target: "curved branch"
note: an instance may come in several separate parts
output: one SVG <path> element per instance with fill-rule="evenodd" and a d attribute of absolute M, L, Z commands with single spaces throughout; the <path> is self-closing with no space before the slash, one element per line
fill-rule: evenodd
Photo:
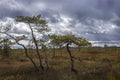
<path fill-rule="evenodd" d="M 22 44 L 19 43 L 19 40 L 18 40 L 14 37 L 6 32 L 0 32 L 3 33 L 15 40 L 16 43 L 24 48 L 25 54 L 27 58 L 31 61 L 35 69 L 35 71 L 39 71 L 39 70 L 36 65 L 32 58 L 28 55 L 28 51 L 26 47 Z"/>
<path fill-rule="evenodd" d="M 38 56 L 41 69 L 44 71 L 44 68 L 42 64 L 42 60 L 40 55 L 39 52 L 37 41 L 34 35 L 32 27 L 28 22 L 29 27 L 31 31 L 32 36 L 36 49 L 37 56 Z"/>

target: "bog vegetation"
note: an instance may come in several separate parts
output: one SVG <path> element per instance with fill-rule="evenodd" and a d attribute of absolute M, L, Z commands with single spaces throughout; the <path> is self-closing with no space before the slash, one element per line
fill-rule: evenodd
<path fill-rule="evenodd" d="M 0 39 L 0 80 L 118 80 L 120 79 L 119 74 L 120 76 L 120 48 L 118 47 L 107 47 L 103 48 L 99 47 L 92 47 L 92 44 L 86 39 L 80 36 L 76 36 L 71 33 L 63 35 L 50 34 L 48 33 L 50 30 L 45 20 L 41 18 L 41 14 L 37 16 L 31 16 L 33 17 L 25 16 L 19 16 L 16 18 L 16 22 L 21 23 L 25 23 L 28 27 L 30 30 L 29 36 L 25 34 L 21 35 L 16 35 L 9 33 L 12 29 L 12 24 L 4 25 L 0 25 L 1 32 L 0 30 L 0 35 L 4 35 L 5 37 Z M 18 49 L 13 49 L 10 47 L 14 45 L 22 46 Z M 23 43 L 20 42 L 24 40 L 25 40 L 29 41 L 27 45 Z M 41 34 L 48 38 L 47 39 L 43 37 L 39 37 Z"/>

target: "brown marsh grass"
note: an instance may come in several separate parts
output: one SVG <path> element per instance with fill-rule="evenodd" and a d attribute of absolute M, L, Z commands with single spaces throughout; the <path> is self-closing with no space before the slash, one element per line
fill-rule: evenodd
<path fill-rule="evenodd" d="M 73 49 L 72 47 L 71 51 L 75 58 L 75 67 L 78 71 L 78 73 L 77 75 L 70 71 L 70 63 L 69 56 L 65 48 L 62 51 L 62 57 L 60 49 L 58 49 L 56 50 L 56 54 L 54 58 L 52 56 L 52 50 L 47 50 L 47 51 L 49 62 L 50 69 L 43 72 L 44 71 L 39 72 L 35 72 L 31 63 L 25 56 L 24 53 L 25 52 L 21 49 L 12 50 L 10 57 L 2 57 L 2 55 L 0 55 L 0 80 L 120 80 L 120 55 L 119 57 L 120 52 L 120 48 L 106 48 L 108 49 L 102 48 L 81 48 L 80 51 L 77 49 Z M 29 55 L 34 59 L 37 64 L 38 62 L 38 61 L 34 50 L 29 50 Z M 44 60 L 44 53 L 40 50 L 42 57 L 44 65 L 45 66 L 46 66 Z"/>

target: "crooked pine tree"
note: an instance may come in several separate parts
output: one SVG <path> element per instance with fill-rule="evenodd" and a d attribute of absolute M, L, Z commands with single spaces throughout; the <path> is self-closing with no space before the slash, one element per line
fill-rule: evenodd
<path fill-rule="evenodd" d="M 67 35 L 55 35 L 54 33 L 52 36 L 55 36 L 52 38 L 52 42 L 54 42 L 54 44 L 58 44 L 59 43 L 59 44 L 62 43 L 63 45 L 66 45 L 66 48 L 68 52 L 69 53 L 70 61 L 71 61 L 71 71 L 77 73 L 77 70 L 75 69 L 75 67 L 74 67 L 74 58 L 76 58 L 72 54 L 70 50 L 70 46 L 72 43 L 79 46 L 90 46 L 92 44 L 87 40 L 85 38 L 82 38 L 82 37 L 76 37 L 75 35 L 72 34 L 67 34 Z M 56 37 L 54 38 L 54 37 Z M 55 40 L 54 40 L 55 39 Z"/>
<path fill-rule="evenodd" d="M 37 31 L 37 32 L 41 32 L 48 31 L 47 22 L 41 18 L 41 15 L 37 15 L 39 16 L 31 16 L 33 17 L 25 16 L 18 16 L 16 20 L 16 21 L 20 22 L 24 22 L 24 23 L 28 24 L 29 28 L 30 29 L 32 38 L 35 45 L 36 52 L 39 59 L 39 62 L 41 70 L 45 71 L 44 70 L 44 68 L 42 63 L 42 59 L 40 55 L 37 41 L 36 37 L 34 32 Z"/>

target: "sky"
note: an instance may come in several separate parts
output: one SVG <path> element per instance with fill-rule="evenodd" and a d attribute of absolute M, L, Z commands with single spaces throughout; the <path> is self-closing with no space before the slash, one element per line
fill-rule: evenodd
<path fill-rule="evenodd" d="M 60 34 L 65 34 L 72 33 L 78 36 L 80 36 L 84 37 L 90 41 L 115 41 L 119 42 L 120 40 L 120 0 L 0 0 L 0 23 L 2 23 L 6 24 L 10 22 L 15 25 L 17 25 L 13 28 L 12 32 L 18 34 L 28 34 L 29 30 L 27 27 L 23 27 L 26 25 L 22 24 L 16 24 L 15 20 L 16 16 L 32 16 L 41 14 L 44 19 L 48 22 L 48 26 L 51 28 L 51 32 L 53 33 Z M 21 27 L 21 28 L 19 27 L 20 25 Z"/>

